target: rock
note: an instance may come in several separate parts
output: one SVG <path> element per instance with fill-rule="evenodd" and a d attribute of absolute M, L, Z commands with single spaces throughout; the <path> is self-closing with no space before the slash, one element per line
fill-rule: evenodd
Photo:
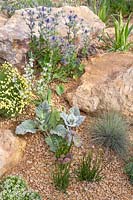
<path fill-rule="evenodd" d="M 0 177 L 9 169 L 10 169 L 18 163 L 22 157 L 22 153 L 26 145 L 26 143 L 25 141 L 18 138 L 19 137 L 14 136 L 11 130 L 0 129 Z"/>
<path fill-rule="evenodd" d="M 0 14 L 0 27 L 3 27 L 6 23 L 8 20 L 7 16 L 3 14 Z"/>
<path fill-rule="evenodd" d="M 28 51 L 29 47 L 28 45 L 29 41 L 29 29 L 22 15 L 23 10 L 19 10 L 15 12 L 15 13 L 6 23 L 6 24 L 1 26 L 0 29 L 0 58 L 7 61 L 17 65 L 24 63 L 27 51 Z M 57 13 L 61 11 L 63 11 L 67 14 L 69 14 L 72 10 L 80 19 L 84 19 L 83 23 L 85 27 L 86 28 L 90 28 L 91 30 L 90 37 L 92 38 L 93 37 L 94 38 L 101 32 L 105 25 L 104 24 L 89 8 L 84 6 L 78 7 L 64 6 L 66 7 L 56 8 L 52 8 L 52 13 Z M 64 36 L 68 30 L 65 27 L 65 22 L 63 17 L 59 17 L 58 21 L 59 23 L 58 28 L 57 26 L 57 31 L 59 31 L 59 34 Z M 37 36 L 38 33 L 38 29 L 36 25 L 35 27 L 35 32 Z M 35 12 L 35 14 L 38 12 L 35 7 L 31 9 Z M 80 38 L 81 31 L 79 31 L 78 35 L 79 35 Z"/>
<path fill-rule="evenodd" d="M 108 53 L 110 54 L 105 54 L 98 57 L 92 58 L 89 63 L 86 64 L 85 73 L 81 78 L 81 82 L 74 92 L 73 90 L 67 92 L 66 97 L 70 104 L 77 104 L 81 110 L 90 113 L 96 112 L 102 110 L 111 109 L 115 109 L 123 112 L 124 114 L 132 116 L 133 114 L 133 53 Z"/>

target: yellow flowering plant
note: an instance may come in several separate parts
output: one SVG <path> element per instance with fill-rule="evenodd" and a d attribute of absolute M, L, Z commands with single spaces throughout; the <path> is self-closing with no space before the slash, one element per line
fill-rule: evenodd
<path fill-rule="evenodd" d="M 0 66 L 0 116 L 5 117 L 14 117 L 22 112 L 22 111 L 26 105 L 28 105 L 29 102 L 31 98 L 31 92 L 28 85 L 27 80 L 21 75 L 20 74 L 17 69 L 10 64 L 5 62 L 5 63 Z"/>

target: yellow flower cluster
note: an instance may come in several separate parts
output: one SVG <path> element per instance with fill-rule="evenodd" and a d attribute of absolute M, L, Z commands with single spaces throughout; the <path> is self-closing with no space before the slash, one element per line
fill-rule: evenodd
<path fill-rule="evenodd" d="M 21 113 L 24 107 L 29 103 L 31 99 L 31 95 L 32 95 L 29 89 L 28 84 L 25 78 L 19 74 L 18 70 L 10 64 L 8 63 L 4 63 L 4 64 L 0 66 L 0 116 L 13 117 Z"/>

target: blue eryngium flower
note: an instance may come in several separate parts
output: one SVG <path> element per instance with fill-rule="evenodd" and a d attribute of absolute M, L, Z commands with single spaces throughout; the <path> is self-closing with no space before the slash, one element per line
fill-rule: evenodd
<path fill-rule="evenodd" d="M 88 31 L 89 30 L 85 29 L 84 33 L 88 33 Z"/>
<path fill-rule="evenodd" d="M 68 18 L 71 22 L 72 19 L 72 16 L 70 15 L 69 14 Z"/>
<path fill-rule="evenodd" d="M 56 37 L 54 36 L 52 36 L 51 40 L 54 41 L 56 40 Z"/>
<path fill-rule="evenodd" d="M 43 5 L 42 10 L 43 13 L 46 9 Z"/>
<path fill-rule="evenodd" d="M 47 23 L 51 22 L 50 21 L 50 19 L 48 18 L 44 21 Z"/>

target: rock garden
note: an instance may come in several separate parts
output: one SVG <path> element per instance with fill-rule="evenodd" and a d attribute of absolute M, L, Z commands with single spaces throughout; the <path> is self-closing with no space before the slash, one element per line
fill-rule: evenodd
<path fill-rule="evenodd" d="M 61 1 L 41 0 L 8 0 L 4 1 L 0 0 L 0 5 L 0 200 L 133 200 L 133 18 L 132 14 L 133 10 L 133 1 L 128 0 L 76 0 Z"/>

